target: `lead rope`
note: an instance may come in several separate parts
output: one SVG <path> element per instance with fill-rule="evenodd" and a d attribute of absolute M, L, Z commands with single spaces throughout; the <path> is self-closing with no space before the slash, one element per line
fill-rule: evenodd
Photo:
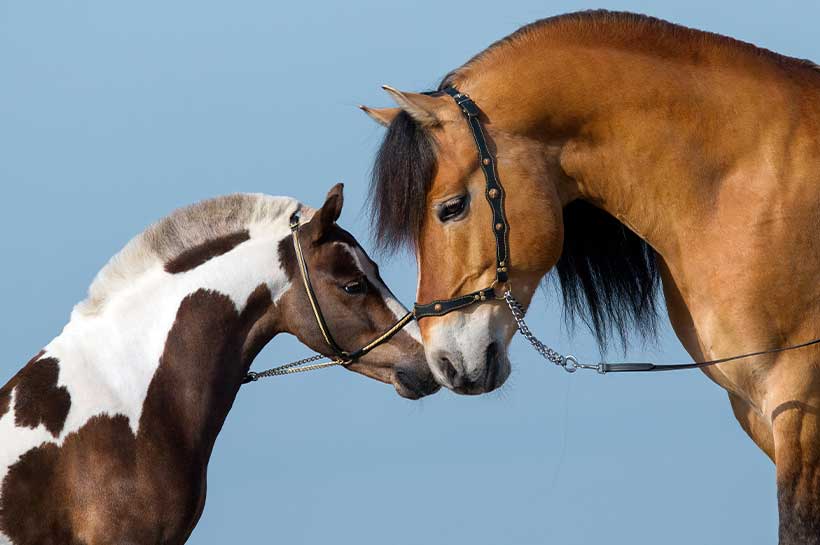
<path fill-rule="evenodd" d="M 723 358 L 698 362 L 671 364 L 657 364 L 646 362 L 635 362 L 613 363 L 602 362 L 595 364 L 587 364 L 581 363 L 572 355 L 562 355 L 549 347 L 535 337 L 525 322 L 523 306 L 515 298 L 509 289 L 504 294 L 504 299 L 508 306 L 516 323 L 518 330 L 532 345 L 541 356 L 572 374 L 579 369 L 594 370 L 601 374 L 616 372 L 670 371 L 701 368 L 731 361 L 803 348 L 814 345 L 820 344 L 820 338 L 790 346 L 764 350 Z"/>

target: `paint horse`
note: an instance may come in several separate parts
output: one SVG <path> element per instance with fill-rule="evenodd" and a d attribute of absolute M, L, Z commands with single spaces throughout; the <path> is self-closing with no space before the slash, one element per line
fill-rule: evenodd
<path fill-rule="evenodd" d="M 373 201 L 376 231 L 387 247 L 407 243 L 415 250 L 420 272 L 417 300 L 427 304 L 487 287 L 496 276 L 496 243 L 485 181 L 469 124 L 450 92 L 467 94 L 475 103 L 496 172 L 504 188 L 509 247 L 509 288 L 526 306 L 542 278 L 555 267 L 567 310 L 583 318 L 603 343 L 632 329 L 653 332 L 657 287 L 661 284 L 671 324 L 692 359 L 705 360 L 799 344 L 820 335 L 820 69 L 809 61 L 786 57 L 733 39 L 630 13 L 586 12 L 549 18 L 529 25 L 500 40 L 445 77 L 437 93 L 423 94 L 387 89 L 399 108 L 363 109 L 389 129 L 374 165 Z M 776 464 L 781 544 L 820 544 L 820 350 L 815 346 L 713 366 L 704 373 L 728 392 L 731 407 L 744 430 Z M 516 326 L 503 301 L 489 301 L 419 322 L 429 364 L 440 383 L 462 393 L 481 393 L 498 387 L 510 372 L 506 349 Z"/>
<path fill-rule="evenodd" d="M 294 213 L 301 216 L 300 240 L 315 293 L 330 329 L 341 347 L 351 350 L 365 344 L 392 325 L 404 310 L 379 277 L 376 267 L 351 235 L 335 224 L 343 205 L 342 186 L 335 186 L 320 210 L 311 209 L 292 199 L 262 195 L 234 195 L 207 201 L 175 212 L 132 240 L 94 279 L 88 299 L 76 306 L 67 327 L 0 390 L 0 544 L 179 544 L 188 538 L 204 508 L 207 464 L 217 436 L 254 357 L 278 332 L 289 332 L 316 351 L 330 354 L 310 309 L 295 258 L 289 223 Z M 427 367 L 414 323 L 348 368 L 392 385 L 403 397 L 418 398 L 438 389 Z"/>

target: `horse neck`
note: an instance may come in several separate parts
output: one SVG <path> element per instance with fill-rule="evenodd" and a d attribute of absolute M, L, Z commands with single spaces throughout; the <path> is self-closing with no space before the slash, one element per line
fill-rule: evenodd
<path fill-rule="evenodd" d="M 61 360 L 61 379 L 74 391 L 90 393 L 85 397 L 74 396 L 64 434 L 78 429 L 94 414 L 125 414 L 136 435 L 149 434 L 154 440 L 172 442 L 176 448 L 207 457 L 254 356 L 277 332 L 275 301 L 288 285 L 287 276 L 278 263 L 278 243 L 290 234 L 284 219 L 280 224 L 251 232 L 251 238 L 224 255 L 215 257 L 193 269 L 179 274 L 168 274 L 160 263 L 133 280 L 128 288 L 112 296 L 98 313 L 87 315 L 75 312 L 62 334 L 46 348 L 46 353 Z"/>
<path fill-rule="evenodd" d="M 817 148 L 815 134 L 820 122 L 820 73 L 806 66 L 785 66 L 763 55 L 694 43 L 685 45 L 691 49 L 674 58 L 630 48 L 584 43 L 565 45 L 548 38 L 525 41 L 517 48 L 500 49 L 456 74 L 455 85 L 474 98 L 491 119 L 490 128 L 542 141 L 544 151 L 568 177 L 559 182 L 559 193 L 566 201 L 582 197 L 607 211 L 647 241 L 670 263 L 681 260 L 681 252 L 715 220 L 714 203 L 723 196 L 755 192 L 758 197 L 779 191 L 769 175 L 751 180 L 747 174 L 772 174 L 767 165 L 778 162 L 789 138 L 798 137 Z M 739 212 L 727 209 L 727 216 Z"/>
<path fill-rule="evenodd" d="M 820 143 L 815 136 L 820 128 L 820 72 L 815 68 L 768 54 L 687 44 L 688 53 L 667 56 L 633 48 L 530 43 L 526 51 L 490 66 L 477 65 L 456 78 L 456 85 L 474 98 L 492 120 L 488 128 L 525 136 L 542 145 L 543 155 L 556 165 L 558 193 L 565 201 L 582 198 L 607 211 L 650 244 L 659 256 L 666 304 L 673 327 L 693 357 L 717 357 L 759 346 L 777 346 L 785 337 L 798 341 L 814 334 L 805 330 L 806 316 L 818 316 L 820 293 L 813 268 L 784 282 L 784 269 L 772 266 L 773 251 L 778 263 L 813 263 L 820 255 L 810 237 L 795 239 L 794 232 L 812 232 L 820 202 L 817 178 Z M 803 307 L 787 316 L 781 310 L 793 306 L 795 292 L 804 293 Z"/>

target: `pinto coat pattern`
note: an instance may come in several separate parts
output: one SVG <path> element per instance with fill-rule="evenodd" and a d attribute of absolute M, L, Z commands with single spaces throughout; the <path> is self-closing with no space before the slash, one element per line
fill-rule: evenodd
<path fill-rule="evenodd" d="M 307 260 L 314 273 L 314 286 L 339 343 L 354 346 L 388 328 L 404 311 L 380 279 L 376 268 L 351 236 L 334 224 L 342 207 L 341 186 L 336 186 L 321 210 L 310 209 L 291 199 L 254 195 L 224 197 L 181 210 L 138 236 L 100 272 L 90 290 L 90 298 L 77 306 L 67 327 L 0 390 L 0 544 L 173 544 L 185 542 L 204 510 L 207 465 L 215 441 L 253 358 L 276 333 L 288 331 L 317 351 L 329 351 L 307 313 L 308 304 L 290 258 L 290 217 L 301 213 Z M 438 389 L 429 371 L 412 325 L 350 368 L 393 385 L 406 397 L 420 397 Z M 350 295 L 338 287 L 352 281 L 368 283 L 369 293 Z"/>

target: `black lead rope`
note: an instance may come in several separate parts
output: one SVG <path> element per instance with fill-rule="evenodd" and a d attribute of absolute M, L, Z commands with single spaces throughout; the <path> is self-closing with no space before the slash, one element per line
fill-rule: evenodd
<path fill-rule="evenodd" d="M 574 355 L 563 355 L 549 347 L 535 337 L 524 320 L 524 307 L 513 297 L 511 291 L 506 291 L 503 298 L 507 304 L 516 323 L 518 330 L 523 336 L 543 358 L 562 368 L 569 373 L 573 373 L 579 369 L 588 370 L 594 370 L 601 374 L 621 372 L 655 372 L 697 369 L 736 360 L 769 354 L 799 349 L 820 343 L 820 338 L 790 346 L 752 352 L 734 356 L 698 362 L 669 364 L 657 364 L 649 362 L 629 362 L 615 363 L 601 362 L 593 364 L 580 363 Z"/>
<path fill-rule="evenodd" d="M 729 357 L 699 362 L 674 364 L 661 364 L 634 362 L 614 363 L 602 362 L 596 365 L 587 366 L 584 364 L 575 365 L 579 368 L 592 368 L 603 374 L 615 372 L 636 372 L 669 371 L 693 369 L 697 369 L 731 361 L 770 354 L 794 350 L 818 344 L 820 344 L 820 337 L 806 342 L 790 346 L 758 351 Z"/>

